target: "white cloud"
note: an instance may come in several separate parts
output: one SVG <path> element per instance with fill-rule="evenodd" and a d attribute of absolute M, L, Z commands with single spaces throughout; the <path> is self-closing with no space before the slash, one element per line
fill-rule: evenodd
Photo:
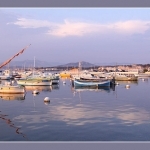
<path fill-rule="evenodd" d="M 63 37 L 68 36 L 82 36 L 89 33 L 99 33 L 108 34 L 113 32 L 120 34 L 129 34 L 129 35 L 137 33 L 143 33 L 150 28 L 150 21 L 133 20 L 127 21 L 119 21 L 119 22 L 103 24 L 101 23 L 82 22 L 65 20 L 64 21 L 63 23 L 55 23 L 45 20 L 39 20 L 22 18 L 18 18 L 16 22 L 10 23 L 7 24 L 13 24 L 21 27 L 22 28 L 39 28 L 44 27 L 48 28 L 47 34 L 49 34 L 55 36 L 59 36 Z"/>

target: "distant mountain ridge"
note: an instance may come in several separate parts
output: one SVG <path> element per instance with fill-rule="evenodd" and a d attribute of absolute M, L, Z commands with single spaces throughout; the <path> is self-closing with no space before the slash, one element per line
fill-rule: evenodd
<path fill-rule="evenodd" d="M 35 63 L 35 67 L 67 67 L 65 68 L 70 67 L 79 67 L 79 62 L 73 62 L 64 64 L 59 62 L 50 62 L 38 60 L 36 58 Z M 113 62 L 111 63 L 94 63 L 94 64 L 84 61 L 80 61 L 81 65 L 81 67 L 85 68 L 90 67 L 105 66 L 110 66 L 123 65 L 127 64 L 126 65 L 132 64 L 130 63 L 117 63 L 117 64 Z M 24 68 L 34 67 L 34 60 L 30 60 L 14 61 L 14 60 L 10 62 L 9 66 L 12 67 L 23 67 L 21 68 L 25 67 Z M 0 64 L 1 65 L 3 62 L 0 63 Z M 7 64 L 6 67 L 8 66 Z"/>
<path fill-rule="evenodd" d="M 24 60 L 22 61 L 11 61 L 9 65 L 11 67 L 28 67 L 26 68 L 30 67 L 34 67 L 34 60 Z M 51 67 L 56 66 L 61 64 L 62 63 L 54 62 L 48 62 L 39 60 L 35 60 L 35 67 Z M 3 62 L 0 63 L 1 65 Z"/>
<path fill-rule="evenodd" d="M 48 62 L 39 60 L 35 60 L 35 67 L 79 67 L 79 62 L 75 62 L 64 64 L 62 66 L 62 63 L 54 62 Z M 34 67 L 34 60 L 24 60 L 22 61 L 14 61 L 10 62 L 9 66 L 12 67 L 23 67 L 25 68 Z M 93 67 L 98 65 L 95 65 L 88 62 L 82 61 L 81 62 L 80 61 L 81 67 L 86 67 L 84 68 L 89 67 Z M 1 62 L 0 64 L 2 64 Z"/>
<path fill-rule="evenodd" d="M 56 67 L 79 67 L 79 62 L 74 62 L 76 63 L 71 62 L 73 63 L 68 63 L 63 65 L 59 65 Z M 84 68 L 88 67 L 92 67 L 97 66 L 88 62 L 82 61 L 80 62 L 81 66 L 82 67 L 86 67 Z"/>

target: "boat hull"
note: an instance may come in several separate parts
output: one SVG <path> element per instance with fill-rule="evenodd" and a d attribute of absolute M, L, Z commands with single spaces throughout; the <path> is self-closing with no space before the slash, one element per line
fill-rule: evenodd
<path fill-rule="evenodd" d="M 0 86 L 0 93 L 4 93 L 13 94 L 18 94 L 25 93 L 25 88 L 20 86 Z"/>
<path fill-rule="evenodd" d="M 12 77 L 6 76 L 0 76 L 0 80 L 10 80 L 11 78 Z"/>
<path fill-rule="evenodd" d="M 51 86 L 52 85 L 52 81 L 50 80 L 18 80 L 17 83 L 18 85 L 31 86 Z"/>
<path fill-rule="evenodd" d="M 137 81 L 138 79 L 138 77 L 115 77 L 115 80 L 118 81 Z"/>
<path fill-rule="evenodd" d="M 70 77 L 72 75 L 69 73 L 60 73 L 60 77 Z"/>

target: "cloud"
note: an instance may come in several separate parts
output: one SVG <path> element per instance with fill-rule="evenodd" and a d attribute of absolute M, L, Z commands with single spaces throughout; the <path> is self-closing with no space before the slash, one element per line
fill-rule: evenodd
<path fill-rule="evenodd" d="M 47 34 L 55 36 L 63 37 L 70 36 L 82 36 L 86 34 L 92 33 L 107 34 L 113 33 L 130 35 L 138 33 L 142 34 L 146 32 L 150 27 L 150 21 L 133 20 L 127 21 L 121 21 L 113 23 L 108 23 L 104 24 L 100 23 L 87 22 L 64 20 L 64 22 L 62 23 L 56 23 L 45 20 L 39 20 L 22 18 L 18 18 L 16 22 L 10 23 L 7 24 L 13 24 L 21 27 L 22 28 L 40 28 L 44 27 L 48 29 L 47 32 Z"/>

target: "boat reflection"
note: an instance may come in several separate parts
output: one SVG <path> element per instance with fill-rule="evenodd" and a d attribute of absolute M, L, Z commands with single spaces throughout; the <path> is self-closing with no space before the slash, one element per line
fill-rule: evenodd
<path fill-rule="evenodd" d="M 52 89 L 52 87 L 50 86 L 25 86 L 26 91 L 31 91 L 35 90 L 40 91 L 51 91 Z"/>
<path fill-rule="evenodd" d="M 107 87 L 99 87 L 99 88 L 95 86 L 83 87 L 73 87 L 72 85 L 72 91 L 80 92 L 81 91 L 101 91 L 110 92 L 110 90 L 114 90 L 113 91 L 115 90 L 115 86 Z"/>
<path fill-rule="evenodd" d="M 4 93 L 0 93 L 0 98 L 4 100 L 25 100 L 25 94 L 21 94 L 23 93 L 19 94 L 14 94 Z"/>
<path fill-rule="evenodd" d="M 8 115 L 0 114 L 0 119 L 4 121 L 5 121 L 6 124 L 10 126 L 8 127 L 14 128 L 16 133 L 20 135 L 24 138 L 28 140 L 28 139 L 25 134 L 23 134 L 20 130 L 22 129 L 16 126 L 15 125 L 8 117 L 7 119 Z"/>
<path fill-rule="evenodd" d="M 138 82 L 139 81 L 116 81 L 116 83 L 123 84 L 136 84 L 137 86 Z"/>
<path fill-rule="evenodd" d="M 56 84 L 51 86 L 52 90 L 58 90 L 59 88 L 59 84 Z"/>
<path fill-rule="evenodd" d="M 44 102 L 45 105 L 49 105 L 51 103 L 49 102 Z"/>

